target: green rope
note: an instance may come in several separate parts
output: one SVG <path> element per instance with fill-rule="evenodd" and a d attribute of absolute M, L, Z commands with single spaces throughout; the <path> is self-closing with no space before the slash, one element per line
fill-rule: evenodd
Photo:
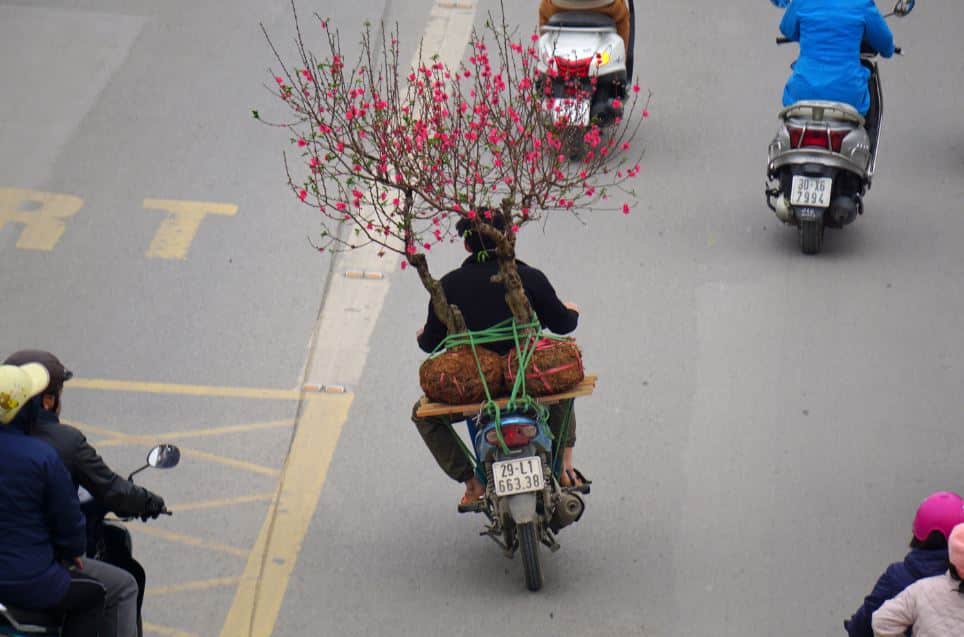
<path fill-rule="evenodd" d="M 485 395 L 485 401 L 481 404 L 479 416 L 487 415 L 495 422 L 495 429 L 499 445 L 505 453 L 509 452 L 501 431 L 501 420 L 503 408 L 500 408 L 488 387 L 477 351 L 477 347 L 495 343 L 513 342 L 518 360 L 516 376 L 510 391 L 505 410 L 534 412 L 538 421 L 547 425 L 549 409 L 529 395 L 526 389 L 526 371 L 529 367 L 539 341 L 543 339 L 566 340 L 565 337 L 541 333 L 541 324 L 537 319 L 521 325 L 511 318 L 486 329 L 450 334 L 434 349 L 430 357 L 436 356 L 446 350 L 469 345 L 475 360 Z M 462 449 L 474 467 L 475 459 L 459 436 L 456 436 Z M 555 439 L 551 431 L 547 428 L 551 440 Z M 568 428 L 568 416 L 563 432 Z"/>

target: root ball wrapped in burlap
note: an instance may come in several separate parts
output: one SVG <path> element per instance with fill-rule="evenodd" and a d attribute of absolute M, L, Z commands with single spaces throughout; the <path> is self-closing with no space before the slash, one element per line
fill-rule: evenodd
<path fill-rule="evenodd" d="M 573 339 L 540 339 L 536 344 L 533 354 L 525 373 L 526 391 L 530 396 L 542 396 L 566 392 L 580 383 L 585 377 L 581 351 Z M 518 352 L 512 349 L 506 357 L 505 383 L 509 388 L 515 383 L 518 367 Z"/>
<path fill-rule="evenodd" d="M 486 399 L 485 388 L 482 381 L 483 375 L 490 394 L 494 398 L 500 396 L 504 390 L 504 358 L 498 354 L 482 347 L 476 347 L 474 356 L 471 346 L 463 346 L 448 350 L 423 362 L 419 371 L 421 388 L 429 400 L 447 404 L 465 404 L 481 402 Z M 482 371 L 481 377 L 479 370 L 480 366 Z"/>

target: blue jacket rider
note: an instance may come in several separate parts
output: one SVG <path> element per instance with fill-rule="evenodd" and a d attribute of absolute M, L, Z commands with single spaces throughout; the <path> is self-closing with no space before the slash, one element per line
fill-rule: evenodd
<path fill-rule="evenodd" d="M 848 103 L 865 116 L 870 108 L 870 96 L 868 88 L 869 70 L 860 64 L 860 44 L 864 41 L 885 57 L 891 57 L 895 51 L 892 33 L 872 0 L 770 0 L 776 4 L 788 6 L 779 28 L 786 38 L 800 43 L 799 57 L 793 65 L 793 72 L 786 85 L 783 96 L 783 106 L 789 106 L 801 100 L 827 100 Z"/>

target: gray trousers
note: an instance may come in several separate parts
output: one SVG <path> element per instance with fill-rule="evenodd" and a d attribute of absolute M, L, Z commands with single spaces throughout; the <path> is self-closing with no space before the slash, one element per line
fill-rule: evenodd
<path fill-rule="evenodd" d="M 455 481 L 464 482 L 474 475 L 471 463 L 466 457 L 450 425 L 465 420 L 464 416 L 446 416 L 420 417 L 416 415 L 421 399 L 413 405 L 412 418 L 426 445 L 443 471 Z M 563 447 L 574 447 L 576 439 L 575 431 L 576 425 L 575 416 L 573 408 L 574 400 L 570 399 L 549 406 L 548 423 L 550 429 L 557 442 L 562 434 L 562 428 L 566 428 L 566 438 Z"/>
<path fill-rule="evenodd" d="M 138 586 L 133 576 L 126 571 L 103 562 L 96 560 L 84 558 L 82 573 L 100 581 L 106 589 L 104 619 L 99 631 L 100 637 L 138 637 L 137 620 L 137 608 Z"/>

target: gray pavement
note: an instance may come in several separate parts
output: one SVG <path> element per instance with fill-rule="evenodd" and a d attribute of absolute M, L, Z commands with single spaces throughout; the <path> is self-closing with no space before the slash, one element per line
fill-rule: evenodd
<path fill-rule="evenodd" d="M 956 462 L 962 441 L 964 222 L 964 129 L 961 124 L 964 6 L 952 0 L 932 0 L 892 27 L 907 56 L 882 63 L 886 119 L 879 172 L 863 218 L 847 230 L 828 233 L 824 255 L 807 259 L 762 202 L 765 153 L 793 49 L 772 45 L 780 13 L 762 0 L 707 3 L 639 2 L 637 64 L 642 85 L 655 93 L 634 214 L 592 213 L 584 225 L 563 215 L 521 237 L 520 254 L 584 309 L 578 336 L 590 368 L 602 376 L 595 396 L 581 400 L 577 464 L 596 481 L 585 518 L 560 535 L 561 552 L 543 555 L 547 587 L 536 595 L 523 590 L 521 566 L 478 535 L 479 520 L 454 513 L 460 489 L 440 474 L 406 417 L 417 388 L 414 332 L 424 320 L 426 297 L 413 273 L 395 271 L 371 341 L 368 360 L 276 625 L 274 635 L 640 635 L 648 637 L 837 634 L 885 565 L 903 555 L 915 504 L 932 489 L 964 489 Z M 135 382 L 123 389 L 72 388 L 65 407 L 118 470 L 136 467 L 152 438 L 171 438 L 191 452 L 177 471 L 142 475 L 182 513 L 135 529 L 135 544 L 156 590 L 146 604 L 152 634 L 217 636 L 266 511 L 286 452 L 298 400 L 156 393 L 141 382 L 288 390 L 300 382 L 330 263 L 306 244 L 317 223 L 285 190 L 279 157 L 285 135 L 253 124 L 248 112 L 269 102 L 261 87 L 270 58 L 256 28 L 259 20 L 280 35 L 289 25 L 285 2 L 177 3 L 0 1 L 0 74 L 7 88 L 0 110 L 0 189 L 68 194 L 83 200 L 51 250 L 18 249 L 19 225 L 0 228 L 0 298 L 5 299 L 0 352 L 31 345 L 53 348 L 84 378 Z M 148 255 L 165 213 L 145 207 L 145 198 L 235 204 L 236 214 L 206 216 L 181 259 Z M 366 19 L 399 20 L 403 37 L 422 33 L 431 1 L 314 5 L 349 31 Z M 529 25 L 536 8 L 511 4 L 510 20 Z M 432 264 L 439 274 L 461 258 L 453 248 Z M 478 5 L 479 17 L 498 4 L 487 0 Z"/>

